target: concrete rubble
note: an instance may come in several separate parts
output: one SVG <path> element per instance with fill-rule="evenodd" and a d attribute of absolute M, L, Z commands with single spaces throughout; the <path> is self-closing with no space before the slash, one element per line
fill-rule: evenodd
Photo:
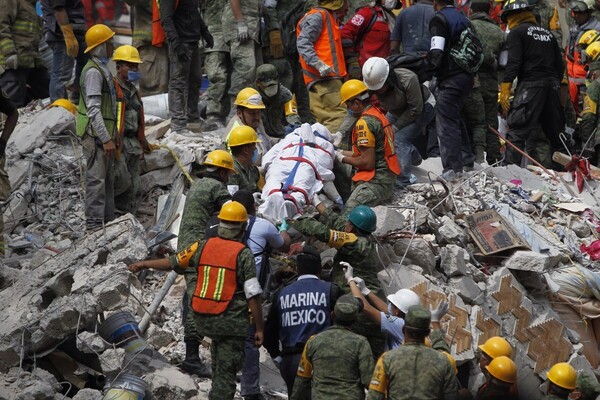
<path fill-rule="evenodd" d="M 14 189 L 4 209 L 8 255 L 0 270 L 0 399 L 100 399 L 115 378 L 126 372 L 142 378 L 147 383 L 146 399 L 206 399 L 211 381 L 185 375 L 176 366 L 183 360 L 184 350 L 180 303 L 184 288 L 183 277 L 179 277 L 152 318 L 142 351 L 131 353 L 100 338 L 98 325 L 114 311 L 129 311 L 139 321 L 167 275 L 151 271 L 142 283 L 126 269 L 126 264 L 147 257 L 145 226 L 152 225 L 158 197 L 166 192 L 183 169 L 187 171 L 220 142 L 222 131 L 206 133 L 190 139 L 170 132 L 164 123 L 148 128 L 154 142 L 167 146 L 145 156 L 142 179 L 144 198 L 138 216 L 124 215 L 97 232 L 85 235 L 82 179 L 85 163 L 74 130 L 73 116 L 59 108 L 25 113 L 8 146 L 8 170 Z M 539 387 L 552 363 L 569 361 L 578 369 L 600 373 L 599 365 L 590 364 L 588 345 L 576 330 L 566 326 L 554 306 L 564 287 L 549 278 L 567 267 L 579 267 L 600 274 L 598 264 L 581 249 L 598 239 L 600 222 L 595 215 L 600 209 L 590 191 L 596 196 L 600 190 L 595 182 L 578 198 L 573 198 L 565 188 L 548 177 L 517 167 L 484 167 L 469 174 L 464 183 L 452 185 L 429 181 L 427 173 L 440 174 L 440 159 L 428 159 L 413 170 L 420 182 L 395 195 L 390 203 L 375 208 L 378 218 L 379 279 L 388 294 L 402 288 L 414 289 L 425 305 L 434 305 L 446 299 L 451 305 L 442 323 L 465 385 L 474 390 L 483 381 L 477 365 L 478 346 L 491 336 L 502 335 L 512 344 L 519 371 L 519 393 L 529 399 L 542 399 Z M 495 210 L 528 245 L 485 255 L 475 237 L 485 238 L 468 228 L 467 217 L 483 210 Z M 264 390 L 277 399 L 281 384 L 272 373 L 274 366 L 266 353 L 261 351 Z M 572 212 L 557 203 L 584 204 L 587 211 Z M 200 349 L 203 359 L 210 359 L 209 342 Z M 325 258 L 330 259 L 335 251 L 327 250 Z"/>

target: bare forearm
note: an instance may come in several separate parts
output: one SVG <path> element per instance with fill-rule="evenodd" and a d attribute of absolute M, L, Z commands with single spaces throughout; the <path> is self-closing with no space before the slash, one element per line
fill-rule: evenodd
<path fill-rule="evenodd" d="M 168 271 L 172 270 L 171 264 L 168 258 L 161 258 L 163 259 L 148 260 L 137 262 L 128 266 L 129 270 L 133 272 L 138 272 L 144 269 L 153 269 L 163 271 Z"/>
<path fill-rule="evenodd" d="M 256 327 L 257 331 L 263 332 L 264 328 L 264 324 L 263 320 L 261 303 L 260 299 L 260 295 L 257 295 L 248 300 L 249 308 L 250 308 L 252 317 Z"/>
<path fill-rule="evenodd" d="M 242 12 L 241 4 L 241 0 L 230 0 L 230 3 L 233 15 L 235 19 L 239 21 L 244 20 L 244 16 Z"/>

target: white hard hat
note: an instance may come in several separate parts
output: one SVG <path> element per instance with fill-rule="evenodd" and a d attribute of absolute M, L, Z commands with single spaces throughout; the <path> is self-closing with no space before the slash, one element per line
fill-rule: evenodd
<path fill-rule="evenodd" d="M 420 300 L 418 295 L 414 291 L 407 289 L 401 289 L 393 294 L 387 296 L 387 299 L 402 312 L 407 313 L 410 307 L 416 305 L 420 305 Z"/>
<path fill-rule="evenodd" d="M 387 61 L 383 58 L 379 57 L 370 57 L 365 63 L 362 68 L 363 80 L 369 90 L 378 90 L 382 88 L 388 76 L 389 72 L 389 65 Z"/>

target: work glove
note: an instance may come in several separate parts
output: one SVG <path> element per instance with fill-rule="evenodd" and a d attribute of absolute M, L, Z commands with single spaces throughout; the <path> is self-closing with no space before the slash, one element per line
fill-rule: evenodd
<path fill-rule="evenodd" d="M 214 44 L 214 39 L 207 26 L 204 22 L 205 21 L 201 21 L 200 28 L 201 36 L 203 39 L 205 43 L 205 47 L 211 49 L 209 48 L 213 48 Z"/>
<path fill-rule="evenodd" d="M 73 28 L 71 24 L 59 25 L 63 35 L 66 47 L 66 52 L 69 57 L 76 58 L 79 52 L 79 44 L 74 34 Z"/>
<path fill-rule="evenodd" d="M 332 133 L 333 143 L 334 147 L 339 147 L 344 137 L 343 133 L 339 131 L 333 134 Z"/>
<path fill-rule="evenodd" d="M 0 157 L 3 157 L 5 154 L 6 147 L 7 143 L 4 139 L 0 138 Z"/>
<path fill-rule="evenodd" d="M 239 42 L 239 43 L 243 43 L 247 42 L 250 38 L 249 29 L 245 21 L 243 20 L 239 20 L 235 22 L 237 31 L 237 38 Z"/>
<path fill-rule="evenodd" d="M 344 276 L 347 282 L 348 282 L 353 279 L 353 267 L 347 262 L 340 262 L 340 265 L 343 267 L 344 271 Z"/>
<path fill-rule="evenodd" d="M 345 159 L 345 155 L 341 152 L 343 151 L 337 150 L 335 153 L 336 157 L 341 164 L 343 159 L 344 157 Z"/>
<path fill-rule="evenodd" d="M 12 55 L 6 58 L 5 62 L 6 64 L 6 69 L 14 69 L 14 70 L 18 69 L 18 57 L 15 53 L 15 55 Z"/>
<path fill-rule="evenodd" d="M 190 55 L 187 50 L 187 46 L 183 43 L 179 42 L 176 46 L 175 49 L 177 56 L 178 60 L 182 63 L 186 63 L 190 61 Z"/>
<path fill-rule="evenodd" d="M 430 306 L 431 320 L 431 322 L 439 322 L 447 312 L 448 310 L 449 304 L 447 301 L 443 301 L 438 304 L 438 306 L 434 308 Z"/>
<path fill-rule="evenodd" d="M 279 226 L 278 230 L 279 230 L 280 233 L 287 231 L 289 229 L 289 225 L 287 221 L 285 220 L 283 220 Z"/>
<path fill-rule="evenodd" d="M 276 59 L 284 57 L 284 48 L 281 36 L 280 30 L 273 30 L 269 32 L 269 46 L 271 57 Z"/>
<path fill-rule="evenodd" d="M 355 282 L 361 293 L 362 295 L 366 297 L 371 291 L 367 288 L 365 283 L 363 279 L 359 277 L 355 277 L 351 280 Z"/>
<path fill-rule="evenodd" d="M 328 65 L 321 61 L 318 61 L 316 68 L 318 71 L 321 77 L 325 77 L 333 73 L 334 72 L 331 66 Z"/>
<path fill-rule="evenodd" d="M 312 198 L 311 201 L 312 201 L 312 205 L 316 207 L 321 204 L 322 204 L 327 208 L 331 207 L 334 203 L 324 194 L 317 194 L 315 193 Z"/>
<path fill-rule="evenodd" d="M 260 192 L 257 192 L 253 193 L 253 196 L 255 204 L 260 204 L 262 201 L 262 196 Z"/>
<path fill-rule="evenodd" d="M 504 82 L 501 85 L 501 89 L 499 98 L 499 102 L 504 114 L 508 113 L 509 107 L 510 109 L 510 104 L 509 99 L 512 86 L 512 83 L 508 83 Z"/>

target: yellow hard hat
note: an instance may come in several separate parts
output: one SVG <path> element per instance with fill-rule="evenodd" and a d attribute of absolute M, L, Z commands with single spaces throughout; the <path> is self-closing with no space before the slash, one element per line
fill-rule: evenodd
<path fill-rule="evenodd" d="M 88 29 L 85 35 L 85 39 L 87 47 L 83 53 L 87 53 L 99 45 L 106 42 L 114 36 L 115 32 L 111 30 L 112 29 L 103 24 L 96 24 Z"/>
<path fill-rule="evenodd" d="M 482 345 L 478 346 L 480 350 L 493 359 L 497 357 L 502 356 L 511 357 L 512 353 L 512 348 L 508 342 L 503 338 L 498 336 L 494 336 L 489 339 Z"/>
<path fill-rule="evenodd" d="M 367 93 L 368 89 L 366 85 L 363 81 L 355 79 L 350 79 L 343 84 L 340 90 L 341 103 L 339 104 L 343 105 L 349 100 L 362 94 Z"/>
<path fill-rule="evenodd" d="M 262 100 L 260 93 L 255 89 L 248 87 L 241 90 L 235 98 L 234 105 L 245 107 L 251 109 L 264 109 L 266 108 Z"/>
<path fill-rule="evenodd" d="M 242 145 L 261 142 L 256 132 L 252 127 L 245 125 L 241 125 L 232 129 L 228 136 L 227 143 L 229 147 L 241 146 Z"/>
<path fill-rule="evenodd" d="M 77 108 L 73 103 L 66 99 L 63 98 L 55 100 L 52 104 L 50 104 L 49 108 L 54 107 L 61 107 L 65 109 L 71 113 L 75 115 L 77 114 Z"/>
<path fill-rule="evenodd" d="M 547 375 L 548 380 L 558 386 L 565 389 L 572 390 L 576 388 L 577 373 L 575 369 L 569 364 L 564 362 L 555 364 L 550 370 Z"/>
<path fill-rule="evenodd" d="M 509 358 L 505 356 L 500 356 L 493 359 L 486 367 L 491 376 L 501 381 L 509 383 L 515 383 L 517 380 L 517 367 L 515 363 Z"/>
<path fill-rule="evenodd" d="M 112 61 L 122 61 L 140 64 L 143 62 L 140 57 L 138 50 L 134 46 L 128 45 L 123 45 L 114 50 Z"/>
<path fill-rule="evenodd" d="M 222 206 L 218 216 L 219 220 L 230 222 L 245 222 L 248 220 L 248 216 L 246 208 L 240 203 L 236 201 L 231 201 L 226 203 Z"/>
<path fill-rule="evenodd" d="M 231 154 L 224 150 L 214 150 L 207 155 L 203 165 L 213 166 L 227 169 L 235 172 L 234 166 L 234 162 Z"/>
<path fill-rule="evenodd" d="M 599 58 L 600 54 L 600 42 L 594 42 L 592 43 L 586 47 L 586 49 L 582 51 L 582 56 L 581 58 L 582 62 L 587 63 L 593 62 L 597 60 Z"/>
<path fill-rule="evenodd" d="M 600 32 L 599 32 L 595 30 L 586 30 L 580 37 L 578 44 L 584 48 L 594 42 L 600 39 Z"/>
<path fill-rule="evenodd" d="M 455 359 L 454 358 L 450 353 L 443 351 L 442 354 L 444 354 L 447 358 L 453 368 L 454 374 L 456 375 L 458 371 Z"/>

